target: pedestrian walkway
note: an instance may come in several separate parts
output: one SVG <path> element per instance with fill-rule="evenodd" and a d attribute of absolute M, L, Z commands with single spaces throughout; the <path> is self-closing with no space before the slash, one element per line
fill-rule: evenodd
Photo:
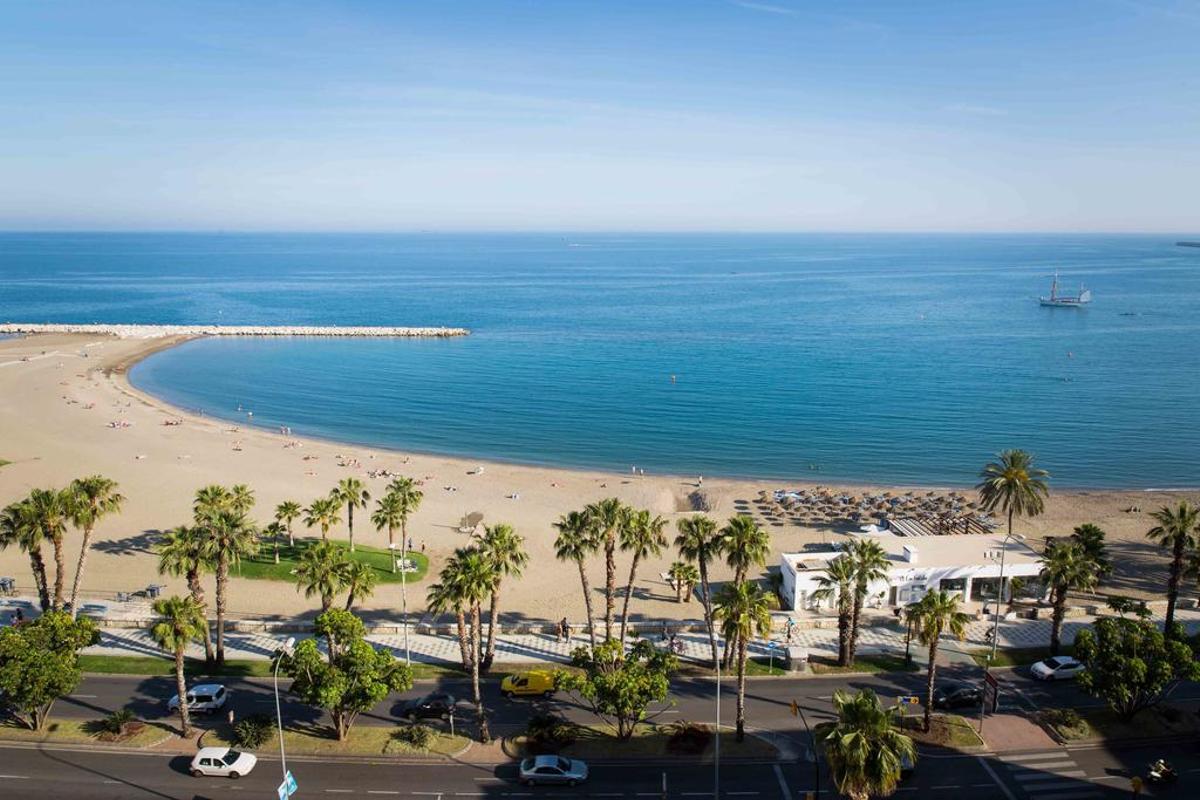
<path fill-rule="evenodd" d="M 1024 800 L 1084 800 L 1101 797 L 1104 793 L 1103 788 L 1087 782 L 1086 774 L 1066 750 L 1058 752 L 1046 752 L 1015 754 L 1003 754 L 998 757 L 1015 785 L 1022 792 Z"/>

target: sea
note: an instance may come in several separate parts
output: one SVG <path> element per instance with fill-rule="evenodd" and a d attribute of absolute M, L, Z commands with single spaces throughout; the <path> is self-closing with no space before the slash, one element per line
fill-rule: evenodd
<path fill-rule="evenodd" d="M 0 233 L 0 321 L 55 322 L 464 326 L 472 335 L 456 339 L 208 338 L 155 354 L 130 370 L 135 386 L 182 408 L 265 428 L 401 450 L 543 465 L 788 481 L 966 486 L 998 450 L 1031 450 L 1059 488 L 1172 488 L 1200 486 L 1200 250 L 1175 246 L 1180 235 L 753 234 L 164 234 Z M 1092 289 L 1095 301 L 1083 310 L 1040 307 L 1056 270 L 1064 290 Z"/>

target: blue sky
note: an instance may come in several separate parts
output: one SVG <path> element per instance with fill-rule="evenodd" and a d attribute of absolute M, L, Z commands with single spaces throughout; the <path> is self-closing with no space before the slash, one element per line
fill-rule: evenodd
<path fill-rule="evenodd" d="M 834 2 L 694 0 L 529 0 L 389 2 L 226 2 L 0 0 L 0 229 L 484 230 L 1009 230 L 1194 231 L 1200 228 L 1200 0 L 1089 0 L 1085 2 Z"/>

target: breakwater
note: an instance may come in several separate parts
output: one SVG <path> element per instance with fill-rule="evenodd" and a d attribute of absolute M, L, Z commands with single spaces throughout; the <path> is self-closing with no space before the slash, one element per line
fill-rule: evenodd
<path fill-rule="evenodd" d="M 279 336 L 365 337 L 379 338 L 404 337 L 448 338 L 469 335 L 469 329 L 444 327 L 350 326 L 253 326 L 110 324 L 64 324 L 0 323 L 0 334 L 48 333 L 109 335 L 129 339 L 143 339 L 197 336 L 254 336 L 258 337 Z"/>

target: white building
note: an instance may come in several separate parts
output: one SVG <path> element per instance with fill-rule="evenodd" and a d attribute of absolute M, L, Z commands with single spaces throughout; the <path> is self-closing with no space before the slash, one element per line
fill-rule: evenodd
<path fill-rule="evenodd" d="M 890 563 L 887 578 L 870 585 L 867 607 L 903 606 L 920 600 L 927 591 L 940 590 L 958 593 L 963 600 L 989 600 L 997 597 L 1002 549 L 1004 557 L 1004 596 L 1009 596 L 1011 578 L 1018 577 L 1026 579 L 1037 576 L 1041 568 L 1038 554 L 1021 542 L 1010 539 L 1006 546 L 1001 534 L 908 537 L 884 534 L 869 537 L 882 545 Z M 834 544 L 824 548 L 781 554 L 782 596 L 796 610 L 814 610 L 835 605 L 833 597 L 817 605 L 812 598 L 829 561 L 841 554 Z"/>

